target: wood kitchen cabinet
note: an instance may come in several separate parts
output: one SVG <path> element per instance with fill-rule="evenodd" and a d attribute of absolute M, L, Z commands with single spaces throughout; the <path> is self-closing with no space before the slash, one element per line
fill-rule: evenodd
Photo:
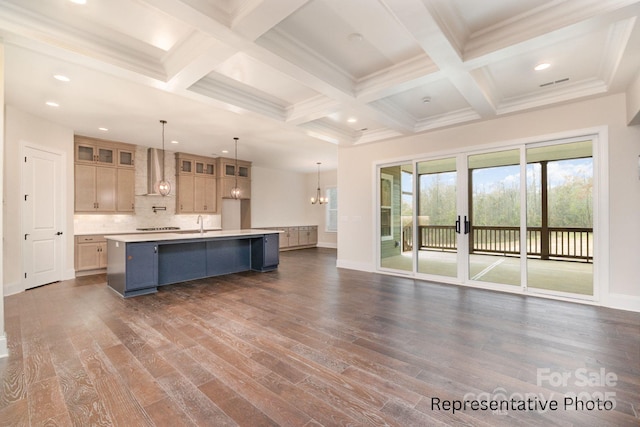
<path fill-rule="evenodd" d="M 104 269 L 107 265 L 107 244 L 105 236 L 101 235 L 81 235 L 76 236 L 75 253 L 75 270 L 79 272 Z"/>
<path fill-rule="evenodd" d="M 217 196 L 216 159 L 192 155 L 184 153 L 176 153 L 176 179 L 177 183 L 176 200 L 176 213 L 197 213 L 212 214 L 217 212 Z"/>
<path fill-rule="evenodd" d="M 237 184 L 240 191 L 240 199 L 251 199 L 251 162 L 240 160 L 237 161 L 237 177 L 236 174 L 236 160 L 228 158 L 218 158 L 219 163 L 218 174 L 218 180 L 219 198 L 231 198 L 231 190 L 235 187 L 237 178 Z"/>
<path fill-rule="evenodd" d="M 279 246 L 280 250 L 300 249 L 312 247 L 316 246 L 318 242 L 318 237 L 317 226 L 293 226 L 289 227 L 274 227 L 274 229 L 281 230 L 282 232 L 279 239 Z"/>
<path fill-rule="evenodd" d="M 116 212 L 117 172 L 115 168 L 77 164 L 75 166 L 75 212 Z"/>
<path fill-rule="evenodd" d="M 80 136 L 75 136 L 75 175 L 74 179 L 75 195 L 75 212 L 82 213 L 129 213 L 134 211 L 135 205 L 135 146 L 122 143 L 102 140 Z"/>
<path fill-rule="evenodd" d="M 116 203 L 116 210 L 119 212 L 134 212 L 135 208 L 135 170 L 131 169 L 117 168 L 117 180 Z"/>

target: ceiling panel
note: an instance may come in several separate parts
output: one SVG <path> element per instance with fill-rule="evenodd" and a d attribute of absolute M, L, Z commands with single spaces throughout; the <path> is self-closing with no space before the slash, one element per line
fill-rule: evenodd
<path fill-rule="evenodd" d="M 554 45 L 516 56 L 491 64 L 487 68 L 499 92 L 501 98 L 521 97 L 527 94 L 533 94 L 556 89 L 561 85 L 575 84 L 593 79 L 601 79 L 601 70 L 603 57 L 608 35 L 606 31 L 601 31 L 554 44 Z M 539 71 L 534 70 L 535 65 L 545 62 L 550 64 L 549 68 Z"/>
<path fill-rule="evenodd" d="M 367 0 L 359 0 L 346 2 L 331 0 L 312 0 L 275 27 L 279 31 L 283 32 L 293 37 L 305 48 L 326 59 L 355 79 L 361 78 L 374 72 L 418 55 L 425 55 L 414 38 L 400 26 L 396 20 L 386 12 L 380 3 Z"/>
<path fill-rule="evenodd" d="M 83 7 L 66 0 L 5 0 L 0 3 L 0 35 L 5 46 L 6 98 L 8 105 L 69 128 L 80 134 L 150 146 L 159 144 L 158 119 L 168 120 L 167 134 L 181 142 L 176 150 L 208 155 L 232 148 L 233 136 L 241 137 L 239 151 L 258 166 L 314 171 L 318 160 L 328 167 L 337 164 L 337 145 L 379 143 L 385 140 L 559 103 L 625 92 L 640 74 L 640 1 L 628 0 L 333 0 L 162 0 L 133 0 L 89 1 Z M 534 65 L 547 60 L 552 66 L 543 72 L 533 72 Z M 65 84 L 51 78 L 56 73 L 68 74 L 72 81 Z M 49 99 L 60 103 L 56 109 L 44 105 Z M 101 125 L 110 129 L 107 133 L 97 130 Z"/>
<path fill-rule="evenodd" d="M 519 16 L 531 11 L 558 2 L 551 0 L 523 0 L 515 1 L 493 0 L 483 0 L 480 8 L 477 0 L 440 0 L 440 2 L 449 2 L 459 15 L 470 34 L 483 30 L 504 22 L 516 16 Z"/>

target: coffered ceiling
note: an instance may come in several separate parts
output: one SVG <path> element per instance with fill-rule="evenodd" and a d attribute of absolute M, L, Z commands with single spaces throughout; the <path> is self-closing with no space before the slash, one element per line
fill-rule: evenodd
<path fill-rule="evenodd" d="M 640 69 L 639 0 L 346 0 L 87 0 L 84 6 L 68 0 L 3 0 L 0 4 L 0 32 L 5 44 L 6 103 L 69 127 L 79 134 L 158 147 L 161 143 L 160 119 L 167 119 L 166 138 L 180 143 L 167 149 L 207 155 L 232 155 L 233 137 L 239 136 L 239 156 L 260 166 L 314 172 L 318 160 L 328 168 L 337 166 L 337 146 L 369 143 L 492 118 L 564 102 L 625 91 Z M 71 80 L 63 83 L 52 77 L 60 73 Z M 535 65 L 549 63 L 547 70 L 534 71 Z M 46 101 L 55 101 L 59 107 L 47 107 Z"/>

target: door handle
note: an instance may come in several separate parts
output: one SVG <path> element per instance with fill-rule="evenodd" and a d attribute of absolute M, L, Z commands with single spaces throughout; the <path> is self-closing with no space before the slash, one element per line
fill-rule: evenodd
<path fill-rule="evenodd" d="M 460 234 L 461 229 L 460 228 L 460 216 L 459 214 L 455 223 L 455 232 L 458 234 Z"/>
<path fill-rule="evenodd" d="M 471 221 L 467 220 L 467 216 L 464 216 L 464 234 L 469 234 L 470 230 L 470 222 Z"/>
<path fill-rule="evenodd" d="M 60 231 L 55 234 L 58 235 L 58 236 L 63 234 L 64 233 Z"/>

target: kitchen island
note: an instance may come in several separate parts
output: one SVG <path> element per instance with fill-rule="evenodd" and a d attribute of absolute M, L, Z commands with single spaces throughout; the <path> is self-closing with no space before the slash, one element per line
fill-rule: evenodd
<path fill-rule="evenodd" d="M 279 263 L 279 230 L 247 229 L 245 230 L 229 230 L 186 233 L 154 233 L 115 235 L 107 236 L 107 284 L 124 297 L 129 297 L 157 292 L 159 286 L 203 278 L 252 270 L 261 272 L 275 270 Z"/>

